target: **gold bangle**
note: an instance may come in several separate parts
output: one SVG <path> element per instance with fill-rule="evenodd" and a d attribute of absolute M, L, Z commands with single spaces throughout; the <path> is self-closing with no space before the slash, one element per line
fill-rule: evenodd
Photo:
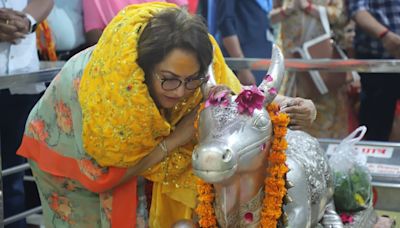
<path fill-rule="evenodd" d="M 168 154 L 168 148 L 167 148 L 165 140 L 162 140 L 159 144 L 160 149 L 163 151 L 164 155 L 165 158 Z"/>

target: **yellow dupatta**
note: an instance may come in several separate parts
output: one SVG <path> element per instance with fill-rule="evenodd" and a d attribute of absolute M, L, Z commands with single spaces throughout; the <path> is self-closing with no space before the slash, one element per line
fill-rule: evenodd
<path fill-rule="evenodd" d="M 129 6 L 120 12 L 110 23 L 104 31 L 83 73 L 79 91 L 79 100 L 82 110 L 82 132 L 83 148 L 102 166 L 125 167 L 133 166 L 156 147 L 164 137 L 168 136 L 176 123 L 200 103 L 202 98 L 200 90 L 196 90 L 192 96 L 175 106 L 170 123 L 163 118 L 149 94 L 144 78 L 144 73 L 137 63 L 137 43 L 141 33 L 150 19 L 161 10 L 176 6 L 172 4 L 155 2 Z M 154 182 L 150 218 L 150 227 L 168 227 L 180 219 L 190 219 L 196 203 L 196 180 L 191 171 L 191 155 L 195 142 L 192 142 L 171 152 L 169 156 L 164 161 L 145 172 L 143 176 Z M 226 66 L 221 52 L 214 39 L 210 36 L 211 41 L 214 47 L 214 55 L 213 66 L 217 83 L 226 85 L 236 92 L 240 92 L 240 84 L 230 69 Z"/>

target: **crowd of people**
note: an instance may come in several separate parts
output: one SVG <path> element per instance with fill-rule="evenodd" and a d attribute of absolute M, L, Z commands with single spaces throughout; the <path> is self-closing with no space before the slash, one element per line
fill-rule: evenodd
<path fill-rule="evenodd" d="M 254 58 L 270 58 L 273 42 L 282 48 L 285 58 L 304 58 L 304 52 L 309 52 L 312 58 L 338 58 L 338 48 L 350 57 L 362 59 L 400 59 L 400 0 L 351 1 L 335 0 L 207 0 L 200 1 L 180 0 L 168 1 L 110 0 L 0 0 L 0 75 L 38 70 L 40 58 L 47 58 L 38 54 L 36 41 L 45 37 L 55 45 L 54 50 L 45 47 L 47 52 L 54 51 L 57 59 L 68 61 L 48 87 L 41 83 L 9 88 L 0 90 L 0 127 L 2 162 L 3 169 L 24 163 L 28 159 L 38 187 L 46 226 L 53 227 L 72 225 L 108 227 L 112 224 L 137 224 L 141 227 L 162 227 L 166 224 L 171 225 L 179 219 L 191 219 L 195 202 L 190 161 L 195 131 L 193 124 L 201 97 L 198 89 L 206 80 L 208 66 L 212 63 L 217 72 L 216 81 L 236 93 L 240 85 L 260 84 L 266 72 L 247 69 L 232 72 L 225 63 L 223 57 Z M 276 100 L 291 117 L 290 128 L 303 130 L 316 137 L 342 138 L 357 125 L 367 125 L 367 140 L 387 141 L 398 132 L 393 127 L 399 93 L 396 87 L 399 83 L 399 73 L 360 73 L 360 81 L 350 73 L 335 74 L 322 72 L 318 74 L 328 90 L 322 93 L 308 72 L 288 73 L 281 94 Z M 3 178 L 5 218 L 25 210 L 23 172 Z M 328 38 L 307 48 L 304 44 L 328 33 Z M 25 222 L 21 220 L 6 227 L 26 227 Z M 45 24 L 50 28 L 36 31 L 39 26 Z M 356 90 L 356 99 L 350 95 Z"/>

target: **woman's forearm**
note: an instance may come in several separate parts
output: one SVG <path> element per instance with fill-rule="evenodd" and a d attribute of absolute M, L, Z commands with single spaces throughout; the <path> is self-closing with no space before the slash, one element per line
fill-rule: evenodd
<path fill-rule="evenodd" d="M 128 168 L 126 173 L 122 179 L 117 185 L 121 184 L 132 178 L 133 176 L 137 176 L 144 172 L 148 169 L 154 166 L 164 160 L 167 156 L 166 151 L 163 151 L 162 147 L 158 144 L 150 153 L 141 159 L 138 163 L 133 166 Z M 164 139 L 166 148 L 168 148 L 168 152 L 167 153 L 177 148 L 178 144 L 175 139 L 171 136 L 170 136 Z"/>

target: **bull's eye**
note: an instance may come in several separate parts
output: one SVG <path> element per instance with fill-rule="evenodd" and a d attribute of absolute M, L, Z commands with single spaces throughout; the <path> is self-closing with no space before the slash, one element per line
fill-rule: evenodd
<path fill-rule="evenodd" d="M 270 124 L 270 119 L 265 114 L 261 114 L 259 115 L 254 117 L 253 124 L 254 127 L 260 130 L 265 130 L 269 128 L 271 123 Z"/>

